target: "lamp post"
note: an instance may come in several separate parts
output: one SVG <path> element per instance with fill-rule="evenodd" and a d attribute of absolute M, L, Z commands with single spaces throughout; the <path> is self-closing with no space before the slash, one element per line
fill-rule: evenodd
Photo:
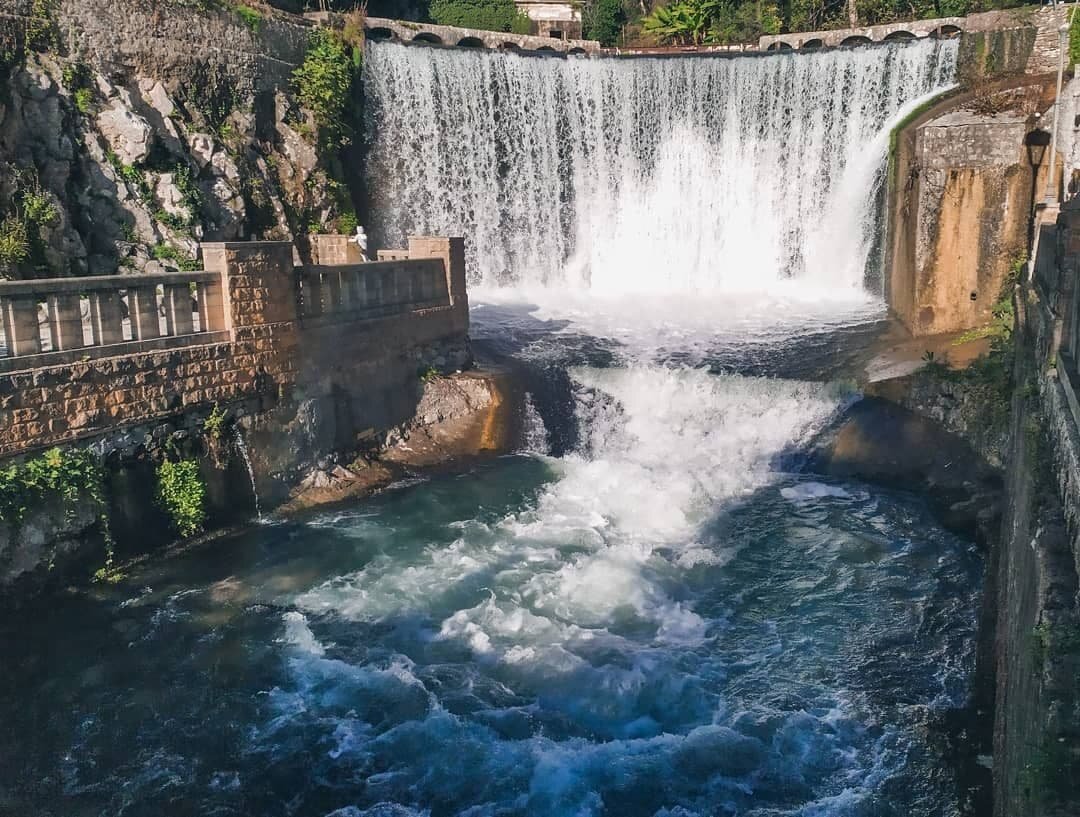
<path fill-rule="evenodd" d="M 1068 22 L 1063 22 L 1058 28 L 1058 65 L 1051 140 L 1050 159 L 1050 165 L 1047 176 L 1045 200 L 1049 205 L 1056 201 L 1055 191 L 1053 190 L 1056 160 L 1056 148 L 1059 117 L 1059 110 L 1061 106 L 1061 94 L 1064 65 L 1064 58 L 1070 27 Z"/>
<path fill-rule="evenodd" d="M 1039 115 L 1036 114 L 1032 129 L 1025 135 L 1024 142 L 1031 171 L 1031 202 L 1029 210 L 1028 239 L 1028 258 L 1031 259 L 1033 249 L 1035 233 L 1036 198 L 1036 190 L 1038 170 L 1042 163 L 1048 147 L 1052 141 L 1051 133 L 1039 127 Z"/>

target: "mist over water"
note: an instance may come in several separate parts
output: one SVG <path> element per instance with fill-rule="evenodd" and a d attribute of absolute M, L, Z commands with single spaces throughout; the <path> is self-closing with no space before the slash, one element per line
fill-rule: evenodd
<path fill-rule="evenodd" d="M 905 104 L 952 83 L 957 41 L 923 40 L 875 48 L 737 58 L 544 59 L 378 43 L 367 46 L 364 79 L 370 126 L 367 185 L 375 194 L 375 242 L 394 247 L 409 233 L 466 235 L 473 281 L 489 286 L 583 287 L 596 293 L 761 292 L 792 280 L 818 295 L 861 293 L 880 217 L 876 199 L 887 148 L 887 123 Z"/>

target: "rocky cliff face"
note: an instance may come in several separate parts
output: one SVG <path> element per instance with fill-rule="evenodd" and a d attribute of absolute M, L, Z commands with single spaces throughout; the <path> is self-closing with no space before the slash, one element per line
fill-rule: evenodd
<path fill-rule="evenodd" d="M 198 241 L 258 238 L 291 239 L 313 231 L 351 230 L 356 221 L 339 149 L 325 149 L 314 114 L 300 103 L 291 76 L 303 59 L 313 31 L 303 20 L 262 9 L 255 18 L 209 0 L 120 0 L 37 0 L 14 3 L 15 14 L 0 13 L 0 272 L 9 278 L 148 272 L 194 264 Z"/>

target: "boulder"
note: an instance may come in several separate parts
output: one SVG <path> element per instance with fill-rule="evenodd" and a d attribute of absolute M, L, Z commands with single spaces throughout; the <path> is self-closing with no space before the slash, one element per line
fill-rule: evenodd
<path fill-rule="evenodd" d="M 96 120 L 98 129 L 120 161 L 126 165 L 135 165 L 148 159 L 154 140 L 154 132 L 148 122 L 115 99 L 110 106 L 99 113 Z"/>

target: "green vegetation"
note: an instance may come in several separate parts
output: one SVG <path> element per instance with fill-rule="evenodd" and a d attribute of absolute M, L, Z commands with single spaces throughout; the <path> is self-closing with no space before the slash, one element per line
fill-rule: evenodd
<path fill-rule="evenodd" d="M 232 12 L 239 17 L 242 22 L 250 29 L 256 33 L 260 30 L 263 22 L 263 18 L 260 11 L 247 5 L 237 3 L 230 6 Z"/>
<path fill-rule="evenodd" d="M 181 460 L 177 462 L 166 460 L 157 467 L 158 492 L 157 497 L 158 504 L 169 516 L 176 531 L 181 537 L 188 538 L 201 532 L 206 519 L 205 502 L 205 487 L 200 476 L 197 462 L 193 460 Z"/>
<path fill-rule="evenodd" d="M 585 38 L 599 41 L 604 46 L 614 46 L 617 42 L 623 26 L 627 19 L 621 0 L 594 0 L 584 6 L 583 13 L 583 33 Z"/>
<path fill-rule="evenodd" d="M 167 261 L 175 263 L 178 269 L 182 271 L 193 271 L 201 268 L 197 260 L 175 245 L 164 243 L 160 243 L 153 247 L 152 252 L 153 257 L 159 261 Z"/>
<path fill-rule="evenodd" d="M 100 510 L 104 510 L 103 473 L 92 451 L 53 448 L 22 463 L 0 468 L 0 518 L 17 525 L 32 508 L 52 499 L 59 499 L 70 506 L 81 499 L 89 500 Z"/>
<path fill-rule="evenodd" d="M 348 115 L 352 102 L 352 91 L 357 69 L 354 52 L 339 33 L 320 29 L 312 34 L 311 41 L 303 63 L 294 72 L 293 77 L 301 103 L 306 108 L 311 111 L 319 128 L 322 143 L 327 146 L 340 145 L 349 134 Z"/>
<path fill-rule="evenodd" d="M 27 260 L 30 254 L 30 242 L 26 223 L 16 215 L 9 215 L 0 222 L 0 278 L 9 278 L 16 268 Z"/>
<path fill-rule="evenodd" d="M 37 269 L 47 268 L 43 232 L 60 219 L 60 212 L 51 195 L 42 189 L 35 172 L 15 170 L 13 174 L 14 192 L 0 223 L 0 277 L 7 278 L 12 276 L 21 264 L 30 263 Z"/>
<path fill-rule="evenodd" d="M 437 24 L 493 31 L 526 34 L 531 31 L 531 22 L 528 17 L 519 11 L 512 0 L 433 0 L 429 8 L 429 16 Z"/>
<path fill-rule="evenodd" d="M 203 423 L 203 430 L 213 441 L 219 441 L 223 438 L 225 425 L 227 417 L 227 411 L 215 403 L 210 414 Z"/>
<path fill-rule="evenodd" d="M 152 194 L 149 184 L 146 179 L 144 171 L 133 165 L 128 165 L 123 162 L 116 153 L 111 150 L 106 150 L 105 155 L 106 160 L 115 171 L 119 179 L 129 186 L 135 193 L 145 199 L 149 199 Z"/>
<path fill-rule="evenodd" d="M 81 114 L 85 115 L 89 113 L 93 105 L 94 95 L 91 72 L 87 66 L 81 63 L 70 63 L 64 67 L 62 77 L 65 86 L 71 94 L 76 108 Z"/>
<path fill-rule="evenodd" d="M 683 45 L 744 42 L 753 40 L 763 34 L 777 33 L 782 29 L 778 6 L 766 0 L 750 0 L 740 3 L 727 0 L 677 0 L 669 5 L 659 7 L 642 20 L 643 31 L 661 42 Z"/>
<path fill-rule="evenodd" d="M 31 11 L 26 30 L 26 44 L 29 49 L 37 51 L 44 51 L 56 47 L 59 41 L 59 34 L 54 17 L 58 4 L 58 0 L 32 0 Z"/>
<path fill-rule="evenodd" d="M 434 365 L 429 365 L 426 367 L 421 367 L 418 371 L 418 378 L 424 383 L 429 383 L 441 376 L 439 371 Z"/>

